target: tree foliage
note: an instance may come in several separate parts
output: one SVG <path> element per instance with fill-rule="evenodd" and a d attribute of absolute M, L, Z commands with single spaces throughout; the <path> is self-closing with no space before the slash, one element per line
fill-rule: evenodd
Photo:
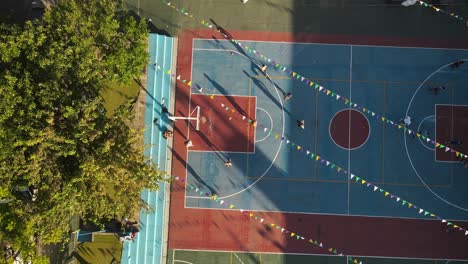
<path fill-rule="evenodd" d="M 114 81 L 125 83 L 140 75 L 147 62 L 147 32 L 146 23 L 120 10 L 112 0 L 64 0 L 47 12 L 42 19 L 28 22 L 23 26 L 1 25 L 0 39 L 0 201 L 12 201 L 0 204 L 0 241 L 16 250 L 20 250 L 22 258 L 39 260 L 35 253 L 35 244 L 39 238 L 43 244 L 60 242 L 69 232 L 69 219 L 76 214 L 85 220 L 100 223 L 105 220 L 134 214 L 143 205 L 140 199 L 140 191 L 144 188 L 156 189 L 163 175 L 151 161 L 145 160 L 141 143 L 141 131 L 134 130 L 131 126 L 133 114 L 128 105 L 121 106 L 111 117 L 106 117 L 102 99 L 99 95 L 105 82 Z M 22 186 L 37 190 L 34 201 L 21 195 L 19 190 Z"/>

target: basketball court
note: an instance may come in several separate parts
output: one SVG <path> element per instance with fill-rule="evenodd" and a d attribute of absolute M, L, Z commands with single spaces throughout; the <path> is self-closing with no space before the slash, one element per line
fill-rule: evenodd
<path fill-rule="evenodd" d="M 294 151 L 293 142 L 349 171 L 363 176 L 370 182 L 383 186 L 392 193 L 397 193 L 409 200 L 421 200 L 418 204 L 422 208 L 430 208 L 451 219 L 468 220 L 468 200 L 463 197 L 464 189 L 468 184 L 468 171 L 457 163 L 458 159 L 453 152 L 448 159 L 440 158 L 435 161 L 451 161 L 456 164 L 426 164 L 436 152 L 425 142 L 407 137 L 400 131 L 369 119 L 365 114 L 322 96 L 318 91 L 288 77 L 281 70 L 269 69 L 267 78 L 259 69 L 261 62 L 241 52 L 230 41 L 193 39 L 192 82 L 203 88 L 203 92 L 217 96 L 219 100 L 211 100 L 207 95 L 191 94 L 189 106 L 201 106 L 202 125 L 199 131 L 190 128 L 186 133 L 196 143 L 188 151 L 187 182 L 201 187 L 199 180 L 212 187 L 214 193 L 246 210 L 399 217 L 420 217 L 406 208 L 382 205 L 388 203 L 369 192 L 364 192 L 359 183 L 352 184 L 346 176 L 339 175 L 327 167 L 307 159 L 302 151 Z M 468 102 L 468 92 L 463 86 L 468 80 L 468 71 L 450 69 L 449 64 L 459 58 L 468 57 L 468 51 L 440 49 L 272 42 L 264 41 L 243 41 L 246 46 L 271 54 L 283 62 L 290 61 L 289 68 L 300 69 L 302 75 L 309 76 L 319 84 L 362 104 L 383 116 L 396 120 L 409 114 L 415 124 L 409 127 L 434 135 L 439 131 L 438 143 L 455 138 L 468 142 L 468 136 L 462 127 L 468 123 L 468 115 L 464 115 L 463 101 Z M 240 119 L 228 119 L 232 112 L 219 110 L 218 101 L 225 98 L 221 104 L 235 108 L 264 126 L 257 126 L 255 130 Z M 186 194 L 186 207 L 217 208 L 208 198 Z M 445 84 L 448 88 L 439 95 L 430 94 L 428 88 Z M 295 121 L 305 119 L 306 129 L 298 128 Z M 236 166 L 227 168 L 222 164 L 230 158 Z M 289 92 L 294 95 L 290 101 L 284 102 L 283 95 Z M 415 80 L 427 78 L 426 82 L 418 84 Z M 428 71 L 432 64 L 437 71 Z M 412 177 L 416 172 L 423 178 Z M 276 138 L 275 133 L 287 139 Z M 262 127 L 273 128 L 265 131 Z"/>

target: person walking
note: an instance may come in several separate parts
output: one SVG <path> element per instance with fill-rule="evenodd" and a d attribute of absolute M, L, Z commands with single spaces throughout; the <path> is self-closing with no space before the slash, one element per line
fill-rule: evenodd
<path fill-rule="evenodd" d="M 410 126 L 411 122 L 411 117 L 409 116 L 405 116 L 405 118 L 401 119 L 400 120 L 400 125 Z"/>
<path fill-rule="evenodd" d="M 232 167 L 233 164 L 232 163 L 231 159 L 229 159 L 225 161 L 224 166 L 227 167 Z"/>
<path fill-rule="evenodd" d="M 299 128 L 304 129 L 305 129 L 305 121 L 303 120 L 297 120 L 297 124 Z"/>

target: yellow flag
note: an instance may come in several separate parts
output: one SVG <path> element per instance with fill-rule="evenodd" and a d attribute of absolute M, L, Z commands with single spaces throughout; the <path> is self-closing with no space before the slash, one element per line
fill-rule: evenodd
<path fill-rule="evenodd" d="M 332 92 L 330 90 L 327 90 L 327 95 L 328 95 Z"/>
<path fill-rule="evenodd" d="M 292 238 L 295 234 L 296 233 L 291 232 L 291 236 Z"/>
<path fill-rule="evenodd" d="M 297 149 L 300 150 L 301 148 L 301 146 L 297 146 Z"/>
<path fill-rule="evenodd" d="M 187 84 L 190 88 L 191 85 L 191 82 L 190 80 Z"/>
<path fill-rule="evenodd" d="M 362 184 L 365 184 L 367 182 L 364 180 L 362 180 Z"/>
<path fill-rule="evenodd" d="M 389 194 L 389 192 L 385 192 L 385 196 L 388 196 Z"/>
<path fill-rule="evenodd" d="M 292 76 L 295 77 L 296 76 L 296 72 L 293 72 Z"/>

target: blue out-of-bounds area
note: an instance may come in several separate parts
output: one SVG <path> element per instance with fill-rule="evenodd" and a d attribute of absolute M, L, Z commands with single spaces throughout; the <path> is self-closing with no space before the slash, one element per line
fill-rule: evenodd
<path fill-rule="evenodd" d="M 169 125 L 167 116 L 162 114 L 162 103 L 165 102 L 165 107 L 169 107 L 168 105 L 171 100 L 171 81 L 170 76 L 165 74 L 161 71 L 156 70 L 153 64 L 157 63 L 166 69 L 171 69 L 173 64 L 173 38 L 154 34 L 150 34 L 150 63 L 147 68 L 147 89 L 145 111 L 145 145 L 149 147 L 145 151 L 145 155 L 153 160 L 163 172 L 170 168 L 167 159 L 167 142 L 161 135 Z M 139 220 L 140 229 L 134 241 L 124 241 L 121 263 L 125 264 L 130 263 L 134 264 L 145 263 L 152 264 L 163 263 L 163 258 L 164 242 L 167 238 L 164 233 L 164 222 L 167 217 L 165 208 L 166 184 L 161 181 L 158 191 L 143 190 L 140 197 L 154 209 L 150 212 L 141 209 Z M 159 121 L 153 122 L 155 118 Z"/>
<path fill-rule="evenodd" d="M 337 146 L 331 138 L 329 129 L 331 120 L 336 113 L 351 106 L 314 89 L 299 80 L 291 79 L 287 72 L 268 63 L 269 80 L 260 70 L 263 62 L 254 54 L 241 49 L 228 41 L 194 39 L 193 49 L 192 82 L 202 85 L 206 93 L 257 96 L 257 123 L 273 129 L 264 131 L 259 124 L 256 131 L 255 153 L 223 153 L 232 159 L 233 166 L 227 168 L 216 153 L 189 151 L 188 160 L 191 169 L 187 171 L 189 183 L 201 186 L 208 185 L 220 197 L 242 209 L 285 212 L 396 217 L 424 218 L 415 211 L 361 184 L 351 180 L 346 175 L 314 161 L 296 148 L 291 146 L 292 142 L 405 200 L 447 219 L 468 220 L 468 171 L 460 162 L 437 162 L 432 146 L 366 114 L 370 126 L 369 139 L 353 151 Z M 454 70 L 449 65 L 458 60 L 468 59 L 468 50 L 316 44 L 244 41 L 242 43 L 294 71 L 372 111 L 396 122 L 409 114 L 412 122 L 408 128 L 426 133 L 430 138 L 435 139 L 435 104 L 468 105 L 468 62 Z M 216 204 L 209 201 L 208 197 L 199 197 L 187 192 L 186 207 L 216 208 Z M 437 96 L 431 92 L 430 87 L 446 86 Z M 286 102 L 282 96 L 290 91 L 294 96 Z M 305 120 L 305 129 L 298 128 L 297 120 Z M 284 135 L 290 142 L 276 138 L 275 134 Z"/>

